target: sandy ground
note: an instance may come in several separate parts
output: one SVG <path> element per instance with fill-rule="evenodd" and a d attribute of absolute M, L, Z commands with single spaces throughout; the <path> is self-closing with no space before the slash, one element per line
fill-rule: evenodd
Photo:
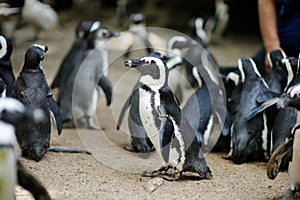
<path fill-rule="evenodd" d="M 196 176 L 186 176 L 181 181 L 171 182 L 159 179 L 162 184 L 151 193 L 144 187 L 155 180 L 149 178 L 141 177 L 140 172 L 147 169 L 154 169 L 160 166 L 159 156 L 155 153 L 147 159 L 140 158 L 137 154 L 127 152 L 123 149 L 124 145 L 129 144 L 128 134 L 126 132 L 126 121 L 122 126 L 122 131 L 116 131 L 116 118 L 137 77 L 136 73 L 125 68 L 122 63 L 124 59 L 117 56 L 127 47 L 128 41 L 123 38 L 126 33 L 108 44 L 109 54 L 111 61 L 108 75 L 115 87 L 114 100 L 110 107 L 105 107 L 105 98 L 100 99 L 96 115 L 99 124 L 103 127 L 105 131 L 96 131 L 80 129 L 64 129 L 60 137 L 54 130 L 51 140 L 51 145 L 58 146 L 78 147 L 90 150 L 93 155 L 79 154 L 57 153 L 48 152 L 42 161 L 36 162 L 20 158 L 25 166 L 38 177 L 48 190 L 53 199 L 270 199 L 282 193 L 288 186 L 287 173 L 280 173 L 276 180 L 268 180 L 266 173 L 266 163 L 252 163 L 236 165 L 229 161 L 222 158 L 223 154 L 209 153 L 205 156 L 214 176 L 212 180 L 198 180 Z M 74 27 L 78 21 L 69 16 L 68 21 L 64 21 L 64 27 L 59 27 L 34 43 L 46 44 L 49 48 L 44 61 L 44 71 L 50 85 L 62 60 L 73 42 L 74 36 Z M 210 47 L 219 64 L 225 66 L 236 65 L 238 58 L 253 55 L 260 43 L 259 36 L 228 33 L 219 44 Z M 32 33 L 30 27 L 25 27 L 15 33 L 15 47 L 12 58 L 16 76 L 23 64 L 24 54 L 27 48 L 34 42 L 25 41 Z M 33 199 L 30 194 L 18 187 L 16 191 L 17 200 Z M 110 21 L 99 19 L 106 27 L 114 27 Z M 152 42 L 163 45 L 159 39 Z"/>

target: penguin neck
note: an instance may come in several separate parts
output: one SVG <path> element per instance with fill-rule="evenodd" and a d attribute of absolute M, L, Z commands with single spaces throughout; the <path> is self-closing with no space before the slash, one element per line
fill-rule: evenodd
<path fill-rule="evenodd" d="M 157 90 L 165 85 L 167 85 L 168 81 L 168 72 L 169 72 L 166 66 L 165 65 L 165 69 L 163 69 L 159 68 L 159 76 L 156 78 L 150 75 L 143 75 L 141 76 L 139 81 L 141 85 L 145 85 L 152 89 L 153 90 Z"/>

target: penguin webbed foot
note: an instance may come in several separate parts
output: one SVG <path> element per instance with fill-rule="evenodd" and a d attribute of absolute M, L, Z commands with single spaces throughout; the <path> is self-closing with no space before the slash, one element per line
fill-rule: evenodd
<path fill-rule="evenodd" d="M 182 171 L 178 171 L 175 169 L 176 171 L 173 173 L 167 173 L 170 168 L 174 168 L 172 166 L 168 165 L 163 165 L 163 166 L 158 169 L 159 170 L 148 171 L 144 171 L 142 174 L 142 176 L 147 177 L 159 177 L 164 179 L 168 181 L 175 181 L 180 180 L 180 179 L 182 175 Z"/>
<path fill-rule="evenodd" d="M 168 172 L 167 171 L 172 167 L 168 165 L 163 165 L 163 166 L 158 169 L 159 170 L 147 171 L 143 171 L 142 176 L 145 177 L 157 177 L 163 175 L 164 175 Z"/>

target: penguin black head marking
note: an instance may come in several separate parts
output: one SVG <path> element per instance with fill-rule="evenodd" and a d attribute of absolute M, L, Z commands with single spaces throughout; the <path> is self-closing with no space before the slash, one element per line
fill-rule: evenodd
<path fill-rule="evenodd" d="M 7 38 L 3 35 L 0 35 L 0 59 L 9 59 L 12 53 L 13 49 L 12 42 Z"/>
<path fill-rule="evenodd" d="M 41 69 L 42 66 L 41 63 L 43 61 L 45 52 L 49 49 L 48 48 L 47 46 L 43 46 L 34 44 L 26 51 L 25 56 L 25 62 L 23 68 L 23 70 L 29 69 L 33 70 L 37 69 Z"/>
<path fill-rule="evenodd" d="M 130 15 L 130 17 L 131 23 L 135 24 L 139 24 L 144 21 L 144 15 L 140 13 L 134 13 Z"/>
<path fill-rule="evenodd" d="M 139 59 L 130 59 L 126 61 L 125 62 L 125 66 L 133 68 L 135 68 L 140 72 L 142 76 L 140 80 L 142 83 L 147 84 L 155 84 L 159 82 L 159 84 L 163 85 L 167 82 L 168 74 L 167 66 L 165 64 L 162 60 L 156 57 L 147 56 Z"/>
<path fill-rule="evenodd" d="M 81 22 L 80 22 L 77 26 L 75 30 L 76 36 L 76 37 L 81 38 L 87 38 L 87 37 L 89 33 L 94 31 L 99 28 L 100 28 L 101 24 L 99 21 L 83 21 Z"/>
<path fill-rule="evenodd" d="M 111 38 L 113 37 L 117 37 L 121 34 L 118 32 L 110 31 L 109 29 L 102 27 L 100 27 L 95 30 L 90 32 L 90 33 L 87 38 L 88 42 L 88 47 L 91 48 L 95 48 L 97 44 L 101 43 L 102 42 L 106 41 Z"/>

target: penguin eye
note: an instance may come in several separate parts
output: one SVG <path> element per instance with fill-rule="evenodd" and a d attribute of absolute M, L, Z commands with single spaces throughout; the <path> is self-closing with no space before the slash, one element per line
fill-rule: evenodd
<path fill-rule="evenodd" d="M 147 60 L 144 62 L 149 65 L 151 63 L 149 62 L 151 61 Z"/>

